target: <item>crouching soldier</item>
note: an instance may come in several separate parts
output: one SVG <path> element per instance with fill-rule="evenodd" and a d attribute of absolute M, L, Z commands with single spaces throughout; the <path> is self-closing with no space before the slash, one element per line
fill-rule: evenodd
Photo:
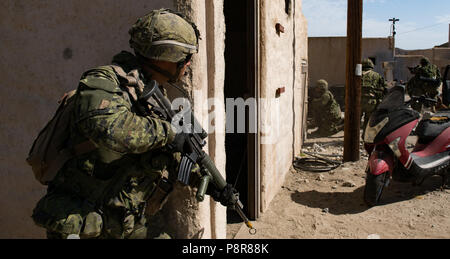
<path fill-rule="evenodd" d="M 314 120 L 315 124 L 319 128 L 312 134 L 315 136 L 322 136 L 320 137 L 330 136 L 335 134 L 343 129 L 343 121 L 340 106 L 336 101 L 332 93 L 328 89 L 328 84 L 326 80 L 319 79 L 316 84 L 311 90 L 311 98 L 310 111 Z"/>

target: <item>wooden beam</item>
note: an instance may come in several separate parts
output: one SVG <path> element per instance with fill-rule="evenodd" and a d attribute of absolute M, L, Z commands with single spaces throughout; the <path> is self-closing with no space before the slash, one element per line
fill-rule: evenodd
<path fill-rule="evenodd" d="M 361 46 L 362 38 L 362 21 L 363 5 L 362 0 L 348 0 L 347 30 L 346 71 L 345 104 L 345 118 L 344 141 L 344 162 L 353 161 L 358 161 L 360 158 L 359 145 L 360 147 L 360 121 L 361 107 L 360 103 L 361 95 L 361 74 L 362 70 L 361 63 L 362 50 Z"/>

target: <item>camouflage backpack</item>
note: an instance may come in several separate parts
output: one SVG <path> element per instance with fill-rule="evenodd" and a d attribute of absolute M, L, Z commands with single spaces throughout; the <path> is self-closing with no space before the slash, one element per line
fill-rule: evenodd
<path fill-rule="evenodd" d="M 41 184 L 46 185 L 55 178 L 58 172 L 64 165 L 68 161 L 73 158 L 92 151 L 96 149 L 95 144 L 88 140 L 75 145 L 71 142 L 70 135 L 71 115 L 75 107 L 74 97 L 76 90 L 65 93 L 59 102 L 60 104 L 52 119 L 47 124 L 40 132 L 34 142 L 30 150 L 26 160 L 31 167 L 35 177 Z M 144 86 L 142 81 L 139 78 L 137 70 L 130 71 L 128 74 L 119 66 L 115 65 L 111 65 L 125 91 L 133 101 L 137 102 L 137 95 L 136 90 L 141 92 Z"/>
<path fill-rule="evenodd" d="M 59 102 L 60 104 L 52 119 L 47 124 L 39 133 L 32 145 L 26 160 L 31 167 L 35 177 L 41 184 L 46 185 L 52 180 L 68 160 L 74 157 L 91 151 L 95 149 L 95 145 L 90 141 L 83 142 L 76 145 L 72 145 L 70 139 L 70 121 L 72 112 L 74 108 L 74 100 L 75 90 L 74 90 L 64 94 L 64 95 Z"/>

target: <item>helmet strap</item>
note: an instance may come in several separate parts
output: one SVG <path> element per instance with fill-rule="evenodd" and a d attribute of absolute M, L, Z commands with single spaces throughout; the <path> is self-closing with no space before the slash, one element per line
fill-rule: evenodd
<path fill-rule="evenodd" d="M 179 77 L 179 74 L 181 69 L 177 66 L 177 70 L 174 75 L 168 71 L 161 68 L 154 64 L 150 63 L 146 63 L 145 65 L 146 65 L 152 69 L 153 70 L 163 75 L 168 78 L 169 78 L 169 80 L 168 82 L 172 83 L 177 81 Z"/>
<path fill-rule="evenodd" d="M 173 74 L 166 70 L 161 68 L 154 64 L 150 62 L 145 58 L 139 55 L 137 55 L 140 62 L 146 66 L 147 66 L 158 73 L 159 73 L 168 78 L 169 80 L 168 82 L 172 83 L 178 81 L 179 76 L 182 66 L 180 66 L 179 62 L 177 65 L 177 69 L 175 73 L 176 74 Z"/>
<path fill-rule="evenodd" d="M 163 75 L 168 78 L 169 78 L 168 82 L 171 83 L 175 83 L 179 80 L 181 71 L 186 64 L 191 60 L 192 56 L 192 54 L 187 55 L 187 57 L 183 60 L 178 62 L 175 74 L 173 74 L 166 70 L 161 68 L 156 65 L 152 63 L 146 58 L 141 55 L 136 53 L 136 55 L 139 61 L 143 64 L 149 67 L 153 70 Z"/>

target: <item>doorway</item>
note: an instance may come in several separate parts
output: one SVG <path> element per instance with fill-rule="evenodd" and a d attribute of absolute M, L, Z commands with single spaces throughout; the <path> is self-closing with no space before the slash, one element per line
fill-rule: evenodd
<path fill-rule="evenodd" d="M 229 99 L 241 98 L 246 101 L 253 97 L 256 101 L 258 91 L 257 82 L 257 30 L 256 26 L 257 22 L 257 0 L 248 1 L 224 0 L 224 11 L 226 28 L 225 43 L 225 81 L 224 92 L 225 102 Z M 229 109 L 226 104 L 227 122 L 227 131 L 225 139 L 226 161 L 226 172 L 227 182 L 235 186 L 240 194 L 240 199 L 244 206 L 244 212 L 252 221 L 259 217 L 259 170 L 257 130 L 257 108 L 253 111 L 247 106 L 245 112 L 245 132 L 238 131 L 238 109 Z M 241 220 L 235 211 L 229 210 L 227 214 L 227 221 L 233 223 Z"/>

